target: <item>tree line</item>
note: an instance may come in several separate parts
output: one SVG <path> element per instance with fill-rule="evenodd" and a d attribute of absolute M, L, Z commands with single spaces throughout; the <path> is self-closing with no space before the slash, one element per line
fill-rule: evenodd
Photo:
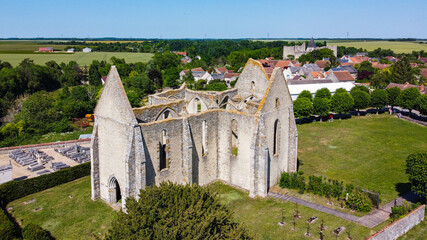
<path fill-rule="evenodd" d="M 399 106 L 410 111 L 417 109 L 422 115 L 427 115 L 427 95 L 421 95 L 419 89 L 414 87 L 406 89 L 402 91 L 396 87 L 385 89 L 376 89 L 371 92 L 366 86 L 356 86 L 351 89 L 349 94 L 344 88 L 338 88 L 333 96 L 328 88 L 323 88 L 316 91 L 314 98 L 311 93 L 307 90 L 302 91 L 294 102 L 294 112 L 296 117 L 301 118 L 308 117 L 312 115 L 327 116 L 332 112 L 334 113 L 343 114 L 349 113 L 350 110 L 357 110 L 358 114 L 363 109 L 370 107 L 376 108 L 377 112 L 386 105 L 390 105 L 392 109 L 396 106 Z"/>

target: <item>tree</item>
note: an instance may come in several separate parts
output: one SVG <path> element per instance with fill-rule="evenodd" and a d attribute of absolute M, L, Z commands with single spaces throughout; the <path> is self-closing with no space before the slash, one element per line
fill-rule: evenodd
<path fill-rule="evenodd" d="M 312 97 L 312 93 L 311 95 L 310 91 L 306 90 L 304 90 L 298 95 L 297 99 L 300 98 L 306 98 L 310 100 L 311 101 L 313 101 Z"/>
<path fill-rule="evenodd" d="M 228 89 L 228 88 L 225 82 L 224 81 L 212 80 L 212 82 L 211 80 L 207 86 L 207 90 L 210 91 L 223 91 L 227 89 Z"/>
<path fill-rule="evenodd" d="M 354 108 L 357 109 L 359 116 L 360 114 L 360 109 L 363 109 L 368 107 L 370 103 L 370 95 L 366 92 L 358 90 L 351 92 L 351 96 L 353 97 L 354 103 Z"/>
<path fill-rule="evenodd" d="M 163 87 L 163 83 L 162 76 L 161 72 L 156 69 L 153 69 L 148 72 L 148 77 L 156 84 L 158 88 L 162 88 Z"/>
<path fill-rule="evenodd" d="M 384 70 L 379 71 L 371 77 L 370 81 L 372 86 L 377 89 L 382 89 L 386 87 L 392 80 L 392 76 L 390 71 L 388 69 L 384 69 Z"/>
<path fill-rule="evenodd" d="M 165 87 L 174 87 L 179 85 L 179 76 L 180 70 L 181 69 L 177 68 L 172 67 L 174 68 L 169 68 L 164 71 L 162 75 L 163 77 L 163 82 Z"/>
<path fill-rule="evenodd" d="M 401 92 L 397 98 L 396 103 L 397 101 L 397 105 L 405 109 L 408 109 L 411 115 L 412 108 L 413 110 L 414 108 L 415 110 L 417 98 L 422 95 L 421 94 L 418 88 L 413 87 L 409 88 L 408 88 L 402 91 Z"/>
<path fill-rule="evenodd" d="M 416 109 L 423 115 L 427 115 L 427 94 L 424 94 L 422 95 L 417 98 L 416 105 Z"/>
<path fill-rule="evenodd" d="M 358 86 L 354 86 L 350 91 L 350 95 L 351 94 L 355 91 L 360 91 L 365 92 L 369 94 L 370 93 L 369 89 L 365 86 L 361 85 L 356 85 Z"/>
<path fill-rule="evenodd" d="M 165 53 L 157 52 L 153 57 L 153 63 L 156 68 L 161 71 L 169 68 L 174 68 L 178 67 L 180 63 L 180 59 L 179 58 L 176 54 L 172 53 Z"/>
<path fill-rule="evenodd" d="M 409 83 L 413 83 L 415 82 L 415 78 L 413 75 L 412 68 L 410 64 L 408 58 L 404 57 L 392 65 L 392 78 L 393 82 L 402 84 L 407 82 Z"/>
<path fill-rule="evenodd" d="M 372 67 L 372 63 L 368 61 L 363 61 L 359 66 L 357 69 L 358 70 L 357 79 L 360 80 L 366 79 L 370 79 L 371 77 L 375 72 L 375 68 Z"/>
<path fill-rule="evenodd" d="M 411 190 L 415 193 L 422 196 L 427 197 L 427 151 L 422 151 L 424 152 L 415 153 L 408 156 L 406 162 L 406 173 L 408 177 L 411 184 Z"/>
<path fill-rule="evenodd" d="M 307 117 L 311 115 L 313 112 L 313 105 L 311 101 L 307 98 L 299 98 L 294 101 L 294 111 L 295 115 L 299 118 L 303 117 Z"/>
<path fill-rule="evenodd" d="M 386 105 L 387 105 L 388 99 L 387 93 L 385 90 L 381 89 L 377 89 L 373 91 L 371 95 L 371 106 L 376 108 L 378 114 L 378 110 Z"/>
<path fill-rule="evenodd" d="M 335 94 L 340 93 L 348 93 L 346 89 L 342 88 L 338 88 L 337 90 L 336 88 Z"/>
<path fill-rule="evenodd" d="M 313 110 L 314 114 L 321 116 L 325 116 L 329 114 L 330 108 L 328 100 L 324 98 L 321 98 L 317 97 L 319 98 L 314 98 L 313 103 Z"/>
<path fill-rule="evenodd" d="M 399 96 L 401 91 L 400 88 L 396 87 L 394 87 L 386 89 L 388 97 L 388 105 L 390 105 L 392 110 L 393 110 L 393 107 L 396 106 L 397 102 L 396 103 L 398 96 Z"/>
<path fill-rule="evenodd" d="M 352 97 L 349 93 L 345 92 L 340 92 L 342 93 L 335 93 L 332 97 L 331 102 L 331 106 L 333 111 L 340 114 L 347 113 L 353 108 L 354 102 L 353 98 Z"/>
<path fill-rule="evenodd" d="M 331 97 L 331 93 L 328 88 L 322 88 L 318 90 L 317 90 L 315 94 L 315 98 L 323 98 L 330 99 Z"/>
<path fill-rule="evenodd" d="M 99 69 L 100 65 L 99 61 L 95 60 L 93 60 L 90 66 L 89 70 L 89 74 L 88 78 L 89 84 L 94 86 L 98 86 L 102 84 L 101 81 L 101 77 L 102 77 L 100 73 L 99 74 Z"/>
<path fill-rule="evenodd" d="M 169 182 L 163 182 L 158 186 L 148 187 L 140 192 L 138 201 L 133 198 L 128 198 L 126 202 L 126 207 L 127 213 L 121 211 L 117 214 L 117 218 L 113 220 L 112 225 L 107 234 L 105 239 L 252 239 L 244 228 L 234 221 L 232 213 L 226 206 L 222 205 L 219 198 L 207 187 L 173 184 Z"/>

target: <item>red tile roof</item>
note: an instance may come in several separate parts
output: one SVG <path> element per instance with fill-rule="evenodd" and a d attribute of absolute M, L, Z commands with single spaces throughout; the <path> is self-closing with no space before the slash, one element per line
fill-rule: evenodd
<path fill-rule="evenodd" d="M 290 66 L 291 62 L 292 61 L 286 60 L 279 60 L 275 66 L 275 67 L 286 68 Z"/>
<path fill-rule="evenodd" d="M 426 79 L 427 77 L 427 68 L 421 68 L 420 70 L 422 77 L 423 75 Z"/>
<path fill-rule="evenodd" d="M 190 70 L 193 72 L 198 71 L 200 71 L 204 72 L 206 70 L 203 70 L 203 69 L 199 67 L 200 68 L 196 68 Z"/>
<path fill-rule="evenodd" d="M 226 78 L 230 78 L 235 77 L 241 75 L 238 73 L 225 73 L 224 76 Z"/>
<path fill-rule="evenodd" d="M 329 63 L 329 61 L 325 60 L 317 60 L 315 63 L 321 68 L 325 68 L 327 63 Z"/>
<path fill-rule="evenodd" d="M 216 71 L 220 73 L 226 73 L 227 71 L 228 70 L 224 67 L 220 67 L 222 68 L 216 68 Z"/>
<path fill-rule="evenodd" d="M 354 81 L 354 79 L 351 75 L 349 71 L 334 71 L 333 73 L 339 81 Z"/>
<path fill-rule="evenodd" d="M 427 93 L 427 89 L 422 84 L 421 86 L 409 84 L 407 81 L 405 84 L 390 83 L 386 88 L 386 89 L 388 88 L 397 87 L 401 89 L 402 90 L 404 90 L 408 88 L 414 87 L 419 89 L 421 93 L 421 94 L 425 94 Z"/>
<path fill-rule="evenodd" d="M 372 66 L 375 68 L 377 68 L 382 70 L 386 68 L 392 66 L 389 64 L 377 64 Z"/>

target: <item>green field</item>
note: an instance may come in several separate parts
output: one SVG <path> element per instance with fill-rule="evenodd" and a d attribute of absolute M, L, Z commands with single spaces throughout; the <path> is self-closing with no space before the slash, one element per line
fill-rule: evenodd
<path fill-rule="evenodd" d="M 38 51 L 39 47 L 43 47 L 43 45 L 41 45 L 33 41 L 0 41 L 0 53 L 33 53 L 34 51 Z"/>
<path fill-rule="evenodd" d="M 385 114 L 379 115 L 374 115 L 363 117 L 353 117 L 347 120 L 337 120 L 333 122 L 313 123 L 298 126 L 299 141 L 298 146 L 298 158 L 300 163 L 299 170 L 304 172 L 306 176 L 314 174 L 341 181 L 345 184 L 351 183 L 362 188 L 381 192 L 382 204 L 390 202 L 400 194 L 409 190 L 408 178 L 405 173 L 405 163 L 408 155 L 426 149 L 427 143 L 427 128 Z"/>
<path fill-rule="evenodd" d="M 144 62 L 148 62 L 154 54 L 148 53 L 139 53 L 117 52 L 93 52 L 89 53 L 77 52 L 75 53 L 45 53 L 41 54 L 37 53 L 22 54 L 18 54 L 0 53 L 0 60 L 10 62 L 13 66 L 17 66 L 23 59 L 28 58 L 32 59 L 37 64 L 43 65 L 47 62 L 53 60 L 59 63 L 63 62 L 67 63 L 71 61 L 75 61 L 81 66 L 89 66 L 93 60 L 102 60 L 109 61 L 113 56 L 117 58 L 124 58 L 127 63 Z"/>
<path fill-rule="evenodd" d="M 23 226 L 29 223 L 39 224 L 42 227 L 52 232 L 52 235 L 57 239 L 90 239 L 92 235 L 103 235 L 110 226 L 112 220 L 115 215 L 115 211 L 102 201 L 92 201 L 90 198 L 91 194 L 90 177 L 86 177 L 34 194 L 25 197 L 9 204 L 8 206 L 14 209 L 11 213 L 15 218 L 17 222 Z M 24 202 L 31 200 L 35 198 L 35 202 L 26 204 Z M 36 211 L 34 210 L 39 208 L 43 209 Z"/>
<path fill-rule="evenodd" d="M 35 223 L 50 231 L 58 239 L 91 239 L 93 235 L 103 236 L 109 227 L 115 213 L 109 206 L 101 201 L 91 201 L 90 196 L 90 177 L 84 178 L 37 193 L 12 202 L 7 207 L 13 207 L 12 214 L 20 225 L 24 226 L 29 223 Z M 244 224 L 247 229 L 258 239 L 302 239 L 307 228 L 306 220 L 314 215 L 325 222 L 326 230 L 324 236 L 326 240 L 334 238 L 332 231 L 335 227 L 344 226 L 350 230 L 353 239 L 362 239 L 372 234 L 381 228 L 384 224 L 373 229 L 366 228 L 360 225 L 343 220 L 339 218 L 301 206 L 297 207 L 302 218 L 296 221 L 297 231 L 291 231 L 293 225 L 289 218 L 295 211 L 295 205 L 289 202 L 285 202 L 268 198 L 259 198 L 253 199 L 248 197 L 249 194 L 220 183 L 216 183 L 211 186 L 218 192 L 222 202 L 230 207 L 235 213 L 236 220 Z M 318 231 L 321 221 L 317 221 L 311 227 L 311 232 L 314 236 L 319 237 Z M 281 227 L 276 224 L 280 221 L 282 208 L 285 213 L 285 226 Z M 337 239 L 346 239 L 347 235 L 345 233 Z M 27 204 L 23 203 L 32 199 L 36 200 L 32 203 Z M 33 210 L 43 208 L 37 212 Z"/>
<path fill-rule="evenodd" d="M 330 45 L 336 45 L 340 46 L 349 47 L 362 48 L 368 50 L 366 51 L 371 51 L 378 48 L 386 49 L 390 49 L 396 53 L 412 53 L 412 51 L 420 51 L 422 50 L 427 51 L 427 44 L 422 44 L 414 42 L 406 42 L 384 41 L 328 41 L 327 44 Z"/>

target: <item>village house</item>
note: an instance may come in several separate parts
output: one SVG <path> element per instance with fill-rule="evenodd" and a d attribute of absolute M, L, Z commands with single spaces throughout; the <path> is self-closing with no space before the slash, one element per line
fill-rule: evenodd
<path fill-rule="evenodd" d="M 82 52 L 88 53 L 92 51 L 92 49 L 88 47 L 84 47 L 86 48 L 83 48 Z"/>
<path fill-rule="evenodd" d="M 54 48 L 52 47 L 40 47 L 38 51 L 39 52 L 54 52 Z"/>

